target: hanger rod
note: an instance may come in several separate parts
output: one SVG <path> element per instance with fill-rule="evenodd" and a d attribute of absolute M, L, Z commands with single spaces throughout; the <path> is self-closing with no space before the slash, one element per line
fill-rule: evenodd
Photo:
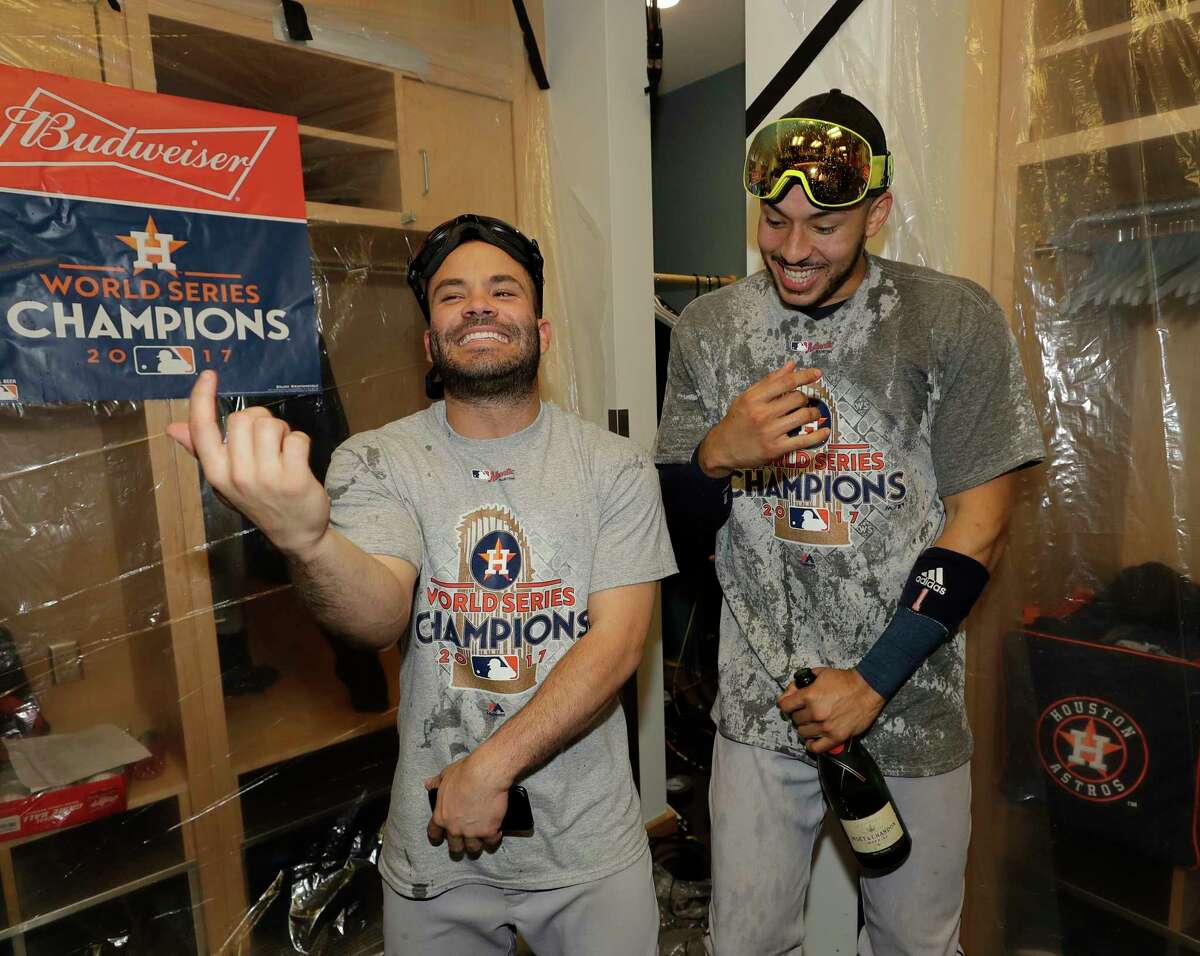
<path fill-rule="evenodd" d="M 1200 217 L 1200 197 L 1145 203 L 1108 210 L 1102 210 L 1078 216 L 1062 236 L 1034 246 L 1033 252 L 1035 256 L 1055 256 L 1062 250 L 1071 248 L 1086 249 L 1092 244 L 1086 240 L 1072 238 L 1079 227 L 1111 226 L 1135 221 L 1133 238 L 1139 239 L 1196 232 L 1195 220 Z M 1158 227 L 1162 217 L 1178 216 L 1181 224 L 1183 214 L 1189 215 L 1186 224 L 1181 228 L 1174 228 L 1175 223 L 1168 223 L 1167 230 L 1160 232 Z M 1135 222 L 1140 219 L 1155 219 L 1154 225 L 1146 236 L 1142 236 Z M 1123 226 L 1118 232 L 1118 242 L 1123 238 Z"/>
<path fill-rule="evenodd" d="M 1095 212 L 1078 217 L 1068 230 L 1068 236 L 1077 227 L 1083 225 L 1101 225 L 1146 217 L 1156 217 L 1188 212 L 1200 211 L 1200 198 L 1188 198 L 1149 203 L 1144 203 L 1133 206 Z"/>
<path fill-rule="evenodd" d="M 694 288 L 698 283 L 706 288 L 716 288 L 733 283 L 739 278 L 735 275 L 686 274 L 660 273 L 656 272 L 654 276 L 656 284 L 684 286 Z"/>

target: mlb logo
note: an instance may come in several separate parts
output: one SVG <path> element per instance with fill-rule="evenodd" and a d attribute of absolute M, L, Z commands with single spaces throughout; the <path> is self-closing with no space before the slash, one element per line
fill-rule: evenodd
<path fill-rule="evenodd" d="M 19 401 L 19 388 L 15 380 L 11 379 L 0 380 L 0 402 L 15 402 Z"/>
<path fill-rule="evenodd" d="M 820 532 L 829 530 L 829 508 L 800 507 L 792 506 L 789 510 L 789 527 L 794 530 Z"/>
<path fill-rule="evenodd" d="M 135 346 L 134 353 L 136 372 L 141 375 L 194 375 L 196 371 L 194 349 L 189 346 Z"/>
<path fill-rule="evenodd" d="M 492 681 L 509 681 L 516 680 L 519 675 L 519 655 L 472 655 L 472 670 L 475 676 L 481 679 Z"/>

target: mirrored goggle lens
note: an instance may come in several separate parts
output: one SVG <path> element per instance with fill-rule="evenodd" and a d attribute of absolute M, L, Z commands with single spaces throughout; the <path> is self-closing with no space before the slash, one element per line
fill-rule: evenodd
<path fill-rule="evenodd" d="M 755 137 L 748 152 L 745 174 L 745 187 L 750 194 L 759 198 L 773 198 L 790 172 L 795 179 L 799 174 L 807 181 L 811 198 L 818 203 L 836 205 L 852 203 L 865 195 L 870 181 L 872 152 L 868 144 L 857 133 L 835 124 L 782 120 L 763 128 Z"/>

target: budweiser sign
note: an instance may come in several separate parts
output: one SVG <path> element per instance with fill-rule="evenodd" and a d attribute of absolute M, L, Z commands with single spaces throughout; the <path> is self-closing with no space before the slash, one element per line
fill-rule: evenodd
<path fill-rule="evenodd" d="M 140 128 L 115 121 L 39 86 L 22 105 L 7 105 L 3 110 L 4 127 L 0 133 L 0 167 L 114 167 L 220 199 L 233 199 L 257 163 L 276 130 L 275 126 L 225 127 Z"/>
<path fill-rule="evenodd" d="M 183 398 L 199 371 L 216 369 L 225 393 L 300 393 L 319 389 L 320 373 L 298 121 L 291 116 L 64 77 L 0 64 L 0 247 L 10 268 L 0 268 L 0 403 Z"/>

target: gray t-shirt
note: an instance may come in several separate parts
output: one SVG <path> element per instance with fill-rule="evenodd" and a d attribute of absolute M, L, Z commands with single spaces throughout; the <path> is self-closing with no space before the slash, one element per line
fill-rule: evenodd
<path fill-rule="evenodd" d="M 722 733 L 735 740 L 806 758 L 802 744 L 775 705 L 776 698 L 800 665 L 854 667 L 876 641 L 890 620 L 914 559 L 940 535 L 945 515 L 941 500 L 1043 457 L 1044 447 L 1013 337 L 1000 309 L 981 287 L 966 280 L 872 256 L 863 282 L 842 308 L 820 321 L 783 306 L 766 271 L 693 301 L 674 328 L 667 389 L 655 453 L 657 463 L 683 463 L 741 392 L 790 359 L 824 370 L 820 382 L 805 389 L 833 430 L 825 444 L 764 467 L 734 473 L 732 514 L 717 537 L 717 572 L 724 591 L 719 658 L 719 691 L 714 716 Z M 937 650 L 895 695 L 865 738 L 883 773 L 921 777 L 949 771 L 969 760 L 972 746 L 964 702 L 964 639 L 961 633 Z"/>
<path fill-rule="evenodd" d="M 631 773 L 624 713 L 614 702 L 589 730 L 521 782 L 528 790 L 536 828 L 531 837 L 506 836 L 497 852 L 455 862 L 425 836 L 430 813 L 423 781 L 472 751 L 531 699 L 549 671 L 588 630 L 587 597 L 605 589 L 661 579 L 675 571 L 654 467 L 640 448 L 546 402 L 534 423 L 512 436 L 491 440 L 465 439 L 448 425 L 444 403 L 347 440 L 334 455 L 326 480 L 334 528 L 369 553 L 403 558 L 420 569 L 409 640 L 403 645 L 398 716 L 400 746 L 380 870 L 394 891 L 420 899 L 469 882 L 524 889 L 561 887 L 607 876 L 636 861 L 647 841 Z"/>

